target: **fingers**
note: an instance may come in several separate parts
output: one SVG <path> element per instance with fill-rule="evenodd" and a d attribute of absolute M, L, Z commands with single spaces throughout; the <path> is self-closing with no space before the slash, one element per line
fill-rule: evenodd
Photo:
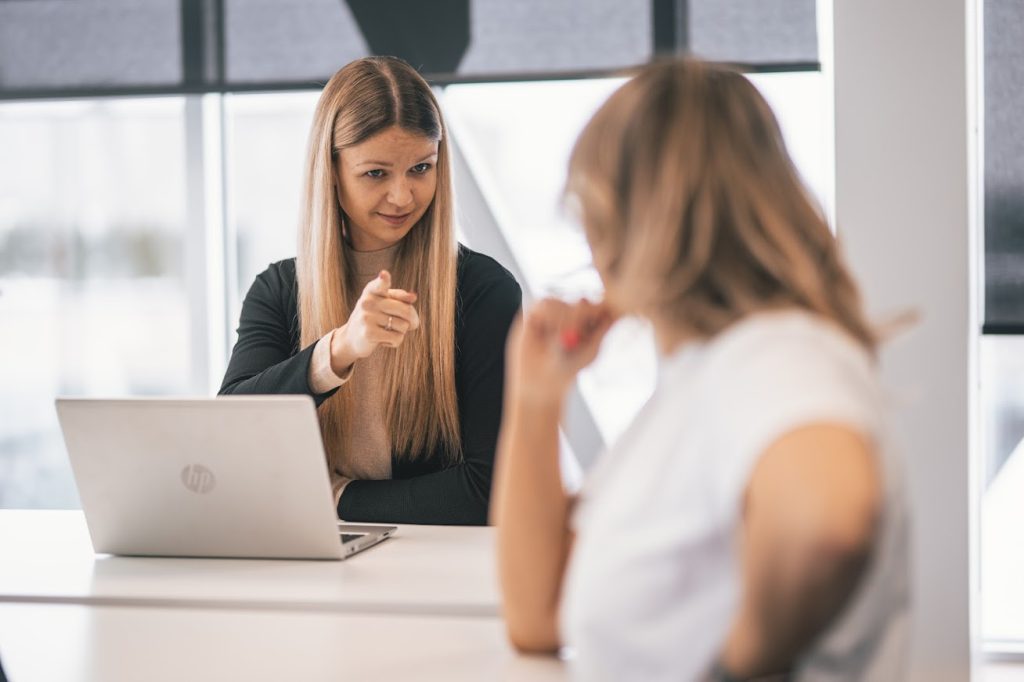
<path fill-rule="evenodd" d="M 418 329 L 420 325 L 420 318 L 413 304 L 417 301 L 418 297 L 416 293 L 390 287 L 392 281 L 390 273 L 383 269 L 376 278 L 367 284 L 357 305 L 367 319 L 367 324 L 372 327 L 379 327 L 391 332 L 399 329 L 402 334 Z"/>
<path fill-rule="evenodd" d="M 600 341 L 615 319 L 608 307 L 603 303 L 594 304 L 584 298 L 577 303 L 567 307 L 560 329 L 559 341 L 563 351 L 570 352 L 589 347 Z"/>
<path fill-rule="evenodd" d="M 422 323 L 413 304 L 417 301 L 416 293 L 392 288 L 391 273 L 383 269 L 376 278 L 366 284 L 346 323 L 338 328 L 344 330 L 339 343 L 340 353 L 355 360 L 368 357 L 380 346 L 396 348 L 402 344 L 406 334 L 419 328 Z"/>
<path fill-rule="evenodd" d="M 371 352 L 373 348 L 380 346 L 395 348 L 399 347 L 406 337 L 410 327 L 404 320 L 379 313 L 372 313 L 363 317 L 360 334 L 370 346 Z"/>
<path fill-rule="evenodd" d="M 544 299 L 535 304 L 526 314 L 524 320 L 524 327 L 528 333 L 537 340 L 555 343 L 565 352 L 571 352 L 600 340 L 616 319 L 605 303 L 592 303 L 586 299 L 571 304 L 555 299 Z"/>
<path fill-rule="evenodd" d="M 510 389 L 516 400 L 541 400 L 548 404 L 560 404 L 579 372 L 595 359 L 605 333 L 613 321 L 613 317 L 603 303 L 596 304 L 585 301 L 570 303 L 554 299 L 543 299 L 526 310 L 521 320 L 515 323 L 511 332 L 507 352 L 507 363 Z"/>
<path fill-rule="evenodd" d="M 412 306 L 389 299 L 376 299 L 365 304 L 361 313 L 363 332 L 368 341 L 377 346 L 383 346 L 397 348 L 401 345 L 408 333 L 417 329 L 420 324 L 419 318 L 415 310 Z"/>
<path fill-rule="evenodd" d="M 406 337 L 406 333 L 394 328 L 389 332 L 385 327 L 380 327 L 375 334 L 378 344 L 382 346 L 393 348 L 397 348 L 402 344 Z M 396 320 L 395 325 L 400 324 Z"/>
<path fill-rule="evenodd" d="M 373 315 L 375 324 L 382 329 L 388 332 L 396 332 L 404 335 L 414 329 L 409 322 L 399 317 L 378 313 Z"/>
<path fill-rule="evenodd" d="M 407 291 L 400 289 L 389 289 L 387 293 L 387 297 L 393 299 L 401 301 L 410 304 L 415 303 L 418 297 L 416 293 Z"/>
<path fill-rule="evenodd" d="M 524 319 L 524 327 L 527 333 L 539 341 L 553 341 L 562 328 L 568 313 L 569 305 L 563 301 L 547 298 L 536 303 L 526 313 Z"/>
<path fill-rule="evenodd" d="M 395 318 L 395 322 L 401 320 L 409 330 L 414 330 L 419 328 L 420 324 L 420 319 L 417 310 L 413 305 L 391 298 L 379 298 L 367 303 L 367 308 L 373 312 L 384 316 L 385 320 L 389 316 Z"/>
<path fill-rule="evenodd" d="M 416 293 L 407 291 L 402 289 L 391 288 L 392 280 L 390 273 L 386 270 L 382 270 L 376 278 L 372 280 L 364 287 L 363 294 L 364 296 L 368 294 L 383 298 L 389 298 L 401 301 L 410 304 L 415 303 L 418 297 Z"/>

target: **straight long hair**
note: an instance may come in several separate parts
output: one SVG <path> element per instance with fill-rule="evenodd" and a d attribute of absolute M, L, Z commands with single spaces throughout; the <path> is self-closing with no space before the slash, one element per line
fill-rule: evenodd
<path fill-rule="evenodd" d="M 577 202 L 597 266 L 624 310 L 662 321 L 690 335 L 709 338 L 749 314 L 768 309 L 799 308 L 815 313 L 837 324 L 874 356 L 878 339 L 864 317 L 860 295 L 820 209 L 811 198 L 785 148 L 780 128 L 768 104 L 745 76 L 727 67 L 691 59 L 656 63 L 643 68 L 608 99 L 583 130 L 571 154 L 566 195 Z"/>
<path fill-rule="evenodd" d="M 446 130 L 437 101 L 425 80 L 408 63 L 393 57 L 370 57 L 351 62 L 332 76 L 318 100 L 309 137 L 301 211 L 297 260 L 298 300 L 301 346 L 305 347 L 347 321 L 361 292 L 357 290 L 350 245 L 344 235 L 346 217 L 339 203 L 335 163 L 341 149 L 358 144 L 392 126 L 438 141 L 435 196 L 424 214 L 399 245 L 393 269 L 393 286 L 417 292 L 421 327 L 396 349 L 379 348 L 376 352 L 386 354 L 381 388 L 385 422 L 395 451 L 400 457 L 414 458 L 439 452 L 449 463 L 461 459 L 461 441 L 455 381 L 455 313 L 458 246 L 454 235 L 450 162 Z M 360 409 L 343 388 L 320 405 L 318 414 L 330 468 L 335 471 L 342 460 L 345 437 Z"/>

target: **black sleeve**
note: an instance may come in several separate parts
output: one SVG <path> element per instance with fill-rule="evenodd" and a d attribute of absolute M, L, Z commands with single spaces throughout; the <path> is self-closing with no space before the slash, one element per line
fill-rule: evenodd
<path fill-rule="evenodd" d="M 338 516 L 347 521 L 461 525 L 483 525 L 487 523 L 493 465 L 502 409 L 505 345 L 509 329 L 521 305 L 521 288 L 508 273 L 502 271 L 503 277 L 489 282 L 463 297 L 463 327 L 457 339 L 458 344 L 456 378 L 463 452 L 463 462 L 446 469 L 405 479 L 377 480 L 354 480 L 347 485 L 338 505 Z"/>
<path fill-rule="evenodd" d="M 308 372 L 315 343 L 297 352 L 296 336 L 291 323 L 295 316 L 294 289 L 285 282 L 280 268 L 273 266 L 258 276 L 244 299 L 240 316 L 237 341 L 234 347 L 219 394 L 304 394 L 312 396 L 318 406 L 338 389 L 322 394 L 314 394 L 308 384 Z"/>

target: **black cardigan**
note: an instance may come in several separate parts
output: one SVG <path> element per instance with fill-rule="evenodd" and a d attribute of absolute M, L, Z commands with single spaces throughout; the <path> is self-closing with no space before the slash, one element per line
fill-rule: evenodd
<path fill-rule="evenodd" d="M 505 341 L 511 324 L 521 305 L 521 289 L 513 276 L 492 258 L 459 246 L 455 335 L 455 377 L 462 443 L 462 462 L 445 468 L 439 452 L 415 458 L 392 456 L 392 480 L 353 480 L 346 487 L 338 505 L 338 516 L 348 521 L 482 525 L 487 523 L 493 463 L 502 407 Z M 295 258 L 274 263 L 258 276 L 243 301 L 237 340 L 219 394 L 307 394 L 320 404 L 339 389 L 314 395 L 307 381 L 314 344 L 300 350 Z"/>

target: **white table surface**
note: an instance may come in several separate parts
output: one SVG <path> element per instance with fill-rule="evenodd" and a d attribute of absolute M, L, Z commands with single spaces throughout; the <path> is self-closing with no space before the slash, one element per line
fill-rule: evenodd
<path fill-rule="evenodd" d="M 0 658 L 11 682 L 153 682 L 189 680 L 301 681 L 340 680 L 408 680 L 445 682 L 505 680 L 555 681 L 567 679 L 565 666 L 555 658 L 517 655 L 507 643 L 499 618 L 485 618 L 236 610 L 24 604 L 0 604 Z"/>
<path fill-rule="evenodd" d="M 0 602 L 85 604 L 90 605 L 219 608 L 474 616 L 498 616 L 499 596 L 495 568 L 492 527 L 400 526 L 396 536 L 345 561 L 306 561 L 113 557 L 93 554 L 82 512 L 0 510 Z"/>

